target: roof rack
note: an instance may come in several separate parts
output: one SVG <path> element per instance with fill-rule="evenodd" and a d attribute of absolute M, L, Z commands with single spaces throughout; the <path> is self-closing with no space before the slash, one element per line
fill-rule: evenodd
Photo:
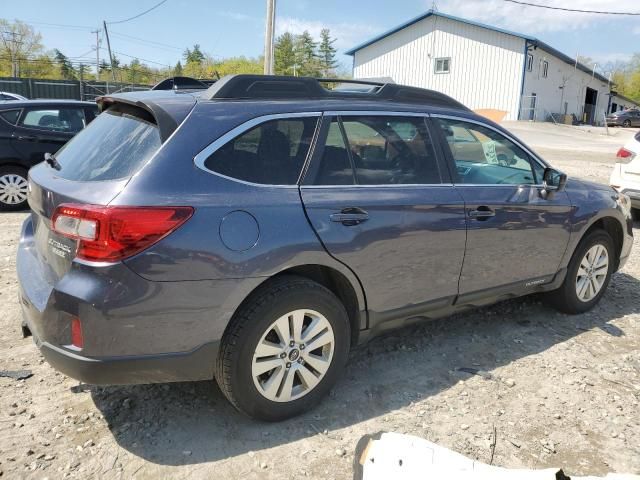
<path fill-rule="evenodd" d="M 414 87 L 399 85 L 393 83 L 363 80 L 341 79 L 264 75 L 250 75 L 241 74 L 222 77 L 203 94 L 202 98 L 210 100 L 237 100 L 296 99 L 349 99 L 393 101 L 398 103 L 419 104 L 426 104 L 469 111 L 467 107 L 447 95 L 436 91 Z M 328 89 L 323 87 L 321 83 L 371 86 L 369 89 L 360 89 L 344 88 Z"/>

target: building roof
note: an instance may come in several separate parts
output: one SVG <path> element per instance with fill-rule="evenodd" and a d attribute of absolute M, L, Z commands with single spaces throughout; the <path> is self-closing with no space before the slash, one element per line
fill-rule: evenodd
<path fill-rule="evenodd" d="M 504 29 L 479 22 L 431 10 L 427 12 L 412 19 L 350 49 L 344 53 L 353 56 L 358 51 L 391 35 L 403 29 L 430 17 L 435 16 L 452 20 L 524 39 L 530 44 L 546 51 L 568 64 L 577 66 L 576 68 L 595 77 L 604 82 L 609 82 L 609 79 L 596 72 L 594 73 L 592 69 L 576 60 L 535 37 L 528 35 Z"/>
<path fill-rule="evenodd" d="M 637 106 L 640 106 L 640 102 L 627 97 L 622 95 L 622 94 L 615 92 L 611 92 L 612 94 L 612 96 L 616 97 L 628 102 L 632 103 Z"/>

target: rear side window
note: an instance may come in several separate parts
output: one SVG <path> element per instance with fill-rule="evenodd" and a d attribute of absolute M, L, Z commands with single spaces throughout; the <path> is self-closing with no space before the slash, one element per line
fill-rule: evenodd
<path fill-rule="evenodd" d="M 0 111 L 0 117 L 1 117 L 6 121 L 14 125 L 16 124 L 20 113 L 20 110 L 9 110 L 7 111 Z"/>
<path fill-rule="evenodd" d="M 78 181 L 97 181 L 112 180 L 130 177 L 155 154 L 161 145 L 160 132 L 155 124 L 132 114 L 108 110 L 101 114 L 87 127 L 66 144 L 55 156 L 62 167 L 58 173 L 62 178 Z"/>
<path fill-rule="evenodd" d="M 21 121 L 21 126 L 38 129 L 72 133 L 78 132 L 86 126 L 86 122 L 84 112 L 82 108 L 47 108 L 45 109 L 38 109 L 28 110 L 23 117 Z"/>
<path fill-rule="evenodd" d="M 225 176 L 248 182 L 269 185 L 296 185 L 308 153 L 317 123 L 317 117 L 301 117 L 296 118 L 272 120 L 261 124 L 241 134 L 217 150 L 205 160 L 204 165 L 207 169 Z"/>

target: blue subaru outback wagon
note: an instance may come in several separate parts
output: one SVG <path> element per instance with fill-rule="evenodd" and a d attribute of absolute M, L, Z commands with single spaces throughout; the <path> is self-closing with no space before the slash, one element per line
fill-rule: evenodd
<path fill-rule="evenodd" d="M 605 186 L 567 178 L 507 131 L 439 92 L 391 84 L 346 82 L 333 84 L 308 78 L 239 75 L 226 77 L 202 92 L 151 91 L 101 97 L 98 102 L 103 113 L 62 149 L 29 172 L 28 200 L 32 212 L 23 227 L 17 262 L 25 335 L 31 334 L 50 365 L 86 383 L 119 384 L 216 379 L 226 397 L 239 410 L 258 419 L 279 420 L 301 413 L 319 400 L 337 380 L 352 347 L 389 328 L 529 293 L 544 292 L 551 304 L 568 314 L 587 311 L 601 299 L 611 276 L 627 260 L 633 239 L 628 198 Z"/>

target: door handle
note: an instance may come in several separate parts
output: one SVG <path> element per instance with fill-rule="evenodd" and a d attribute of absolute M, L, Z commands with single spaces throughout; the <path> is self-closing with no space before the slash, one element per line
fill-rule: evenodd
<path fill-rule="evenodd" d="M 28 135 L 23 135 L 25 136 L 20 135 L 16 138 L 19 140 L 30 141 L 34 141 L 38 138 L 37 137 Z"/>
<path fill-rule="evenodd" d="M 479 220 L 486 220 L 496 215 L 495 211 L 490 208 L 486 206 L 479 206 L 477 209 L 468 211 L 468 217 Z"/>
<path fill-rule="evenodd" d="M 330 221 L 335 222 L 341 223 L 346 226 L 352 226 L 357 225 L 369 219 L 369 216 L 367 212 L 359 208 L 355 207 L 351 207 L 342 209 L 340 213 L 334 213 L 330 215 Z"/>

